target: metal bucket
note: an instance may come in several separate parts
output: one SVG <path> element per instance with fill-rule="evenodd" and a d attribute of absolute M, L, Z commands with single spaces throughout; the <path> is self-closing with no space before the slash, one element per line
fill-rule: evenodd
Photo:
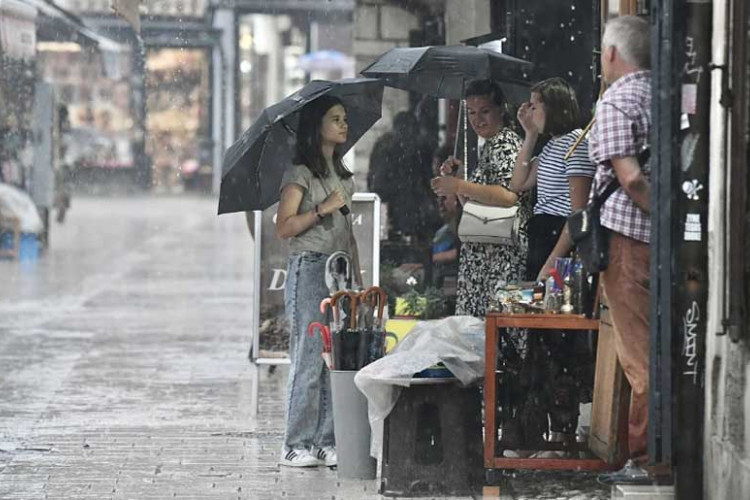
<path fill-rule="evenodd" d="M 363 479 L 376 479 L 377 461 L 370 456 L 370 427 L 368 417 L 368 403 L 366 398 L 359 390 L 353 381 L 357 371 L 331 371 L 331 386 L 333 402 L 333 413 L 337 456 L 338 460 L 337 473 L 340 478 Z"/>

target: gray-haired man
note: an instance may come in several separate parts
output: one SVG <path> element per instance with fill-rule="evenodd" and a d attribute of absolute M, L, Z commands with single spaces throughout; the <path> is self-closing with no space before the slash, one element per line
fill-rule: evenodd
<path fill-rule="evenodd" d="M 592 189 L 600 193 L 617 178 L 621 187 L 608 198 L 601 210 L 601 224 L 611 231 L 609 268 L 601 275 L 615 329 L 615 342 L 618 358 L 632 389 L 629 416 L 629 461 L 623 470 L 601 476 L 600 481 L 608 483 L 649 483 L 652 479 L 644 467 L 647 460 L 647 443 L 649 380 L 649 310 L 650 306 L 649 277 L 650 199 L 649 172 L 640 165 L 637 157 L 648 143 L 651 124 L 650 28 L 646 20 L 633 16 L 621 16 L 607 23 L 602 41 L 602 75 L 609 87 L 597 105 L 596 121 L 589 138 L 589 158 L 598 166 Z"/>

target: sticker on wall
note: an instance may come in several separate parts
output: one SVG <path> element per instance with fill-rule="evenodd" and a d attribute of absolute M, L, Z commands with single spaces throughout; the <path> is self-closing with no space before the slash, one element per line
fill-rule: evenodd
<path fill-rule="evenodd" d="M 680 130 L 686 130 L 690 128 L 690 121 L 687 113 L 682 113 L 680 119 Z"/>
<path fill-rule="evenodd" d="M 690 213 L 686 215 L 684 235 L 684 241 L 702 241 L 702 225 L 700 219 L 700 214 L 694 214 Z"/>
<path fill-rule="evenodd" d="M 690 132 L 686 134 L 681 146 L 681 167 L 683 172 L 687 171 L 693 163 L 697 146 L 699 141 L 700 135 L 694 132 Z"/>
<path fill-rule="evenodd" d="M 697 108 L 697 84 L 683 84 L 682 87 L 681 112 L 690 115 L 696 114 Z"/>
<path fill-rule="evenodd" d="M 699 181 L 695 179 L 691 181 L 687 181 L 683 182 L 682 187 L 683 192 L 686 194 L 688 199 L 696 201 L 700 199 L 699 193 L 704 187 Z"/>

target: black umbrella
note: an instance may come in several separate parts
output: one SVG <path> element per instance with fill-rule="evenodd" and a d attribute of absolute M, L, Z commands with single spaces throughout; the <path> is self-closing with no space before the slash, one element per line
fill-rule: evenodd
<path fill-rule="evenodd" d="M 366 78 L 335 81 L 313 81 L 298 91 L 264 110 L 259 118 L 226 152 L 224 156 L 218 214 L 265 209 L 279 200 L 279 190 L 282 178 L 286 170 L 292 163 L 300 111 L 307 104 L 324 95 L 339 97 L 346 109 L 349 128 L 347 142 L 341 148 L 342 154 L 349 150 L 357 141 L 381 116 L 383 85 L 382 81 Z"/>
<path fill-rule="evenodd" d="M 466 82 L 477 79 L 489 79 L 498 81 L 511 102 L 520 102 L 528 99 L 528 85 L 525 81 L 533 66 L 531 63 L 492 50 L 470 46 L 456 45 L 458 46 L 433 46 L 413 48 L 395 48 L 388 51 L 372 64 L 360 73 L 364 76 L 383 79 L 387 86 L 429 95 L 440 98 L 459 99 L 463 97 L 464 86 Z"/>

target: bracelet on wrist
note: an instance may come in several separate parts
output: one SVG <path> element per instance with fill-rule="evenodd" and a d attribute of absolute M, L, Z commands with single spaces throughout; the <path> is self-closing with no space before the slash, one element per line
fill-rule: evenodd
<path fill-rule="evenodd" d="M 314 207 L 314 212 L 320 222 L 321 221 L 326 217 L 324 215 L 319 212 L 319 206 L 317 203 Z"/>

